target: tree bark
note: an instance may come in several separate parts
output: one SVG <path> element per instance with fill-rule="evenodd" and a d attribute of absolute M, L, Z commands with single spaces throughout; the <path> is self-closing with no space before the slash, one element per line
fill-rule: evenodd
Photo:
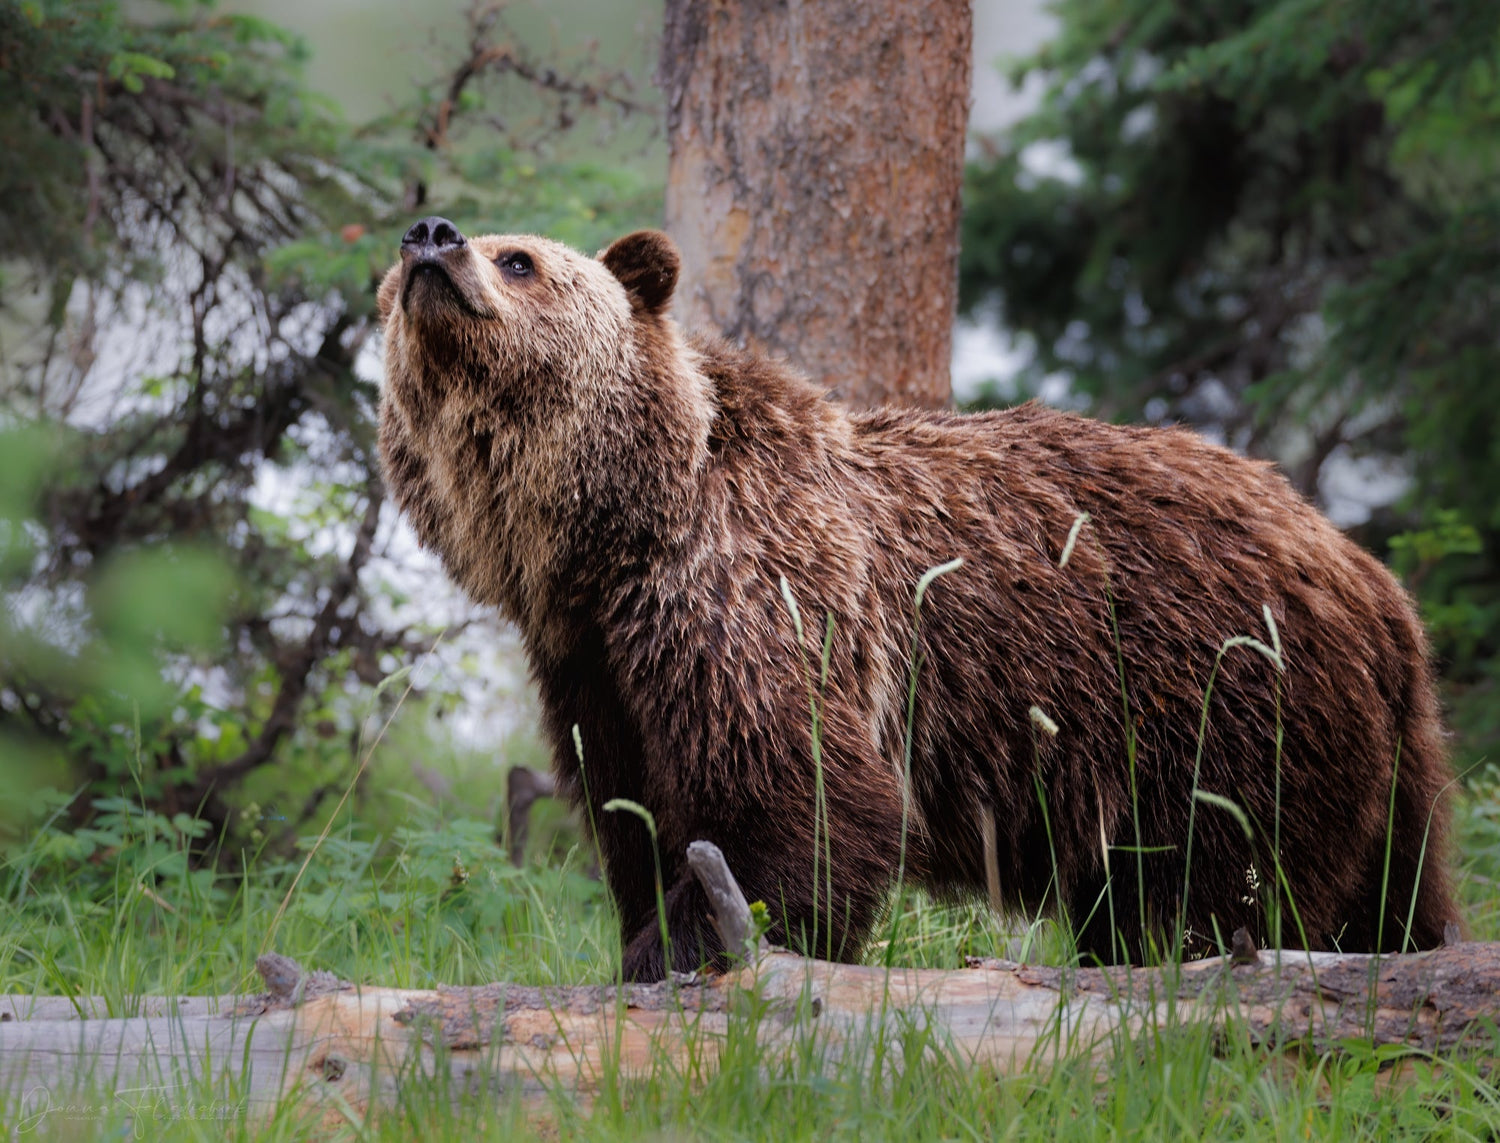
<path fill-rule="evenodd" d="M 939 407 L 949 403 L 952 324 L 955 306 L 961 182 L 971 74 L 972 5 L 966 0 L 668 0 L 659 79 L 666 95 L 670 152 L 665 224 L 684 255 L 676 312 L 686 325 L 719 331 L 746 346 L 784 356 L 852 404 Z"/>

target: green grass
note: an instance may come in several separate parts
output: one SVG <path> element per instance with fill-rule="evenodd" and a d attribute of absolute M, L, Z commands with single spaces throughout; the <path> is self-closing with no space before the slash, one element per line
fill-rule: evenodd
<path fill-rule="evenodd" d="M 9 992 L 104 996 L 113 1014 L 129 1015 L 134 994 L 256 991 L 251 965 L 285 900 L 272 945 L 304 963 L 363 983 L 410 987 L 508 980 L 529 983 L 600 982 L 615 975 L 618 952 L 608 901 L 563 825 L 537 845 L 563 860 L 510 869 L 488 823 L 443 815 L 405 801 L 406 826 L 377 839 L 352 825 L 332 832 L 287 898 L 298 863 L 250 856 L 239 875 L 192 869 L 185 856 L 191 821 L 150 816 L 119 800 L 81 835 L 39 824 L 6 851 L 0 867 L 0 987 Z M 1500 1135 L 1500 1093 L 1479 1069 L 1461 1060 L 1432 1061 L 1349 1045 L 1336 1056 L 1300 1055 L 1295 1062 L 1202 1027 L 1175 1027 L 1111 1045 L 1102 1066 L 1075 1055 L 1004 1076 L 970 1066 L 913 1021 L 897 1041 L 833 1062 L 813 1037 L 781 1057 L 756 1047 L 749 1015 L 723 1045 L 698 1044 L 699 1065 L 608 1089 L 583 1111 L 559 1095 L 544 1123 L 495 1096 L 456 1102 L 440 1084 L 409 1077 L 397 1106 L 372 1124 L 342 1131 L 349 1138 L 436 1140 L 521 1137 L 791 1139 L 1423 1138 L 1487 1139 Z M 225 1093 L 204 1092 L 194 1119 L 147 1111 L 132 1122 L 117 1101 L 28 1120 L 22 1092 L 0 1101 L 0 1125 L 34 1138 L 114 1138 L 130 1127 L 142 1138 L 302 1139 L 310 1129 L 307 1107 L 287 1106 L 269 1121 L 248 1124 Z M 1067 945 L 1048 922 L 1020 932 L 1005 929 L 980 908 L 946 908 L 907 893 L 899 916 L 866 953 L 870 962 L 957 968 L 965 955 L 1014 955 L 1023 944 L 1032 960 L 1062 956 Z M 1458 812 L 1464 892 L 1475 937 L 1500 936 L 1500 807 L 1491 775 L 1474 781 Z"/>

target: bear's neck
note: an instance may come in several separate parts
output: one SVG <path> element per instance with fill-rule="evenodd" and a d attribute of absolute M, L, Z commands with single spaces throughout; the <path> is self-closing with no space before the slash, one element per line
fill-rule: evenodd
<path fill-rule="evenodd" d="M 699 367 L 699 355 L 685 345 L 672 322 L 638 323 L 636 350 L 624 356 L 618 376 L 582 379 L 573 388 L 577 401 L 521 426 L 510 441 L 496 440 L 494 469 L 496 518 L 493 544 L 505 547 L 508 570 L 499 599 L 479 599 L 497 603 L 520 627 L 534 654 L 559 655 L 579 629 L 596 616 L 601 602 L 618 584 L 671 557 L 694 529 L 715 410 L 710 386 Z"/>

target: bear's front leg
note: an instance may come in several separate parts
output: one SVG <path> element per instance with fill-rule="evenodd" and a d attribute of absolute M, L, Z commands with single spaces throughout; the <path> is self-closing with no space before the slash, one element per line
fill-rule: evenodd
<path fill-rule="evenodd" d="M 850 886 L 842 891 L 837 879 L 832 888 L 837 904 L 832 913 L 813 901 L 810 893 L 803 891 L 784 892 L 784 909 L 767 903 L 773 921 L 767 935 L 773 944 L 784 945 L 809 956 L 843 962 L 858 960 L 881 900 Z M 687 872 L 664 894 L 664 913 L 673 971 L 687 973 L 709 966 L 722 971 L 730 964 L 713 918 L 711 903 L 695 876 Z M 661 914 L 655 915 L 633 935 L 627 934 L 622 959 L 622 976 L 626 981 L 653 982 L 664 978 L 667 961 L 663 953 Z"/>
<path fill-rule="evenodd" d="M 728 964 L 723 943 L 713 922 L 711 906 L 706 894 L 693 874 L 686 872 L 665 892 L 662 911 L 655 912 L 637 932 L 623 932 L 622 975 L 625 981 L 654 982 L 665 978 L 667 965 L 662 943 L 663 915 L 671 951 L 671 969 L 685 974 L 710 964 L 722 969 Z"/>
<path fill-rule="evenodd" d="M 764 818 L 757 841 L 725 844 L 725 834 L 704 830 L 704 839 L 717 843 L 749 902 L 765 902 L 770 922 L 768 940 L 810 956 L 844 963 L 857 960 L 883 905 L 896 868 L 899 823 L 869 821 L 868 803 L 849 805 L 835 794 L 828 799 L 833 843 L 819 837 L 815 858 L 813 832 L 773 827 Z M 729 961 L 714 921 L 711 900 L 685 863 L 678 864 L 659 908 L 632 930 L 623 915 L 623 979 L 646 982 L 663 979 L 666 969 L 689 973 L 707 965 L 723 970 Z M 663 917 L 671 955 L 669 967 L 662 945 Z"/>

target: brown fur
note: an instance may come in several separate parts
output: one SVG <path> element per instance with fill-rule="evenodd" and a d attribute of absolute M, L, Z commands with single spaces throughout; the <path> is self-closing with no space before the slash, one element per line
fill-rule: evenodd
<path fill-rule="evenodd" d="M 623 928 L 627 977 L 662 974 L 650 837 L 637 817 L 601 811 L 610 798 L 633 798 L 655 814 L 674 967 L 688 970 L 721 949 L 682 851 L 696 837 L 716 841 L 750 897 L 768 902 L 777 940 L 843 959 L 858 955 L 897 874 L 903 834 L 903 766 L 916 585 L 926 569 L 960 556 L 964 566 L 932 584 L 921 611 L 910 772 L 908 877 L 944 895 L 976 894 L 986 883 L 980 820 L 994 813 L 1002 898 L 1009 909 L 1066 913 L 1085 951 L 1112 960 L 1166 947 L 1180 915 L 1190 814 L 1194 833 L 1185 917 L 1198 949 L 1244 925 L 1265 941 L 1276 825 L 1297 919 L 1286 918 L 1284 941 L 1350 949 L 1434 947 L 1455 915 L 1446 874 L 1446 765 L 1423 633 L 1408 597 L 1383 567 L 1329 524 L 1272 470 L 1179 430 L 1115 427 L 1033 405 L 996 413 L 850 412 L 786 368 L 709 339 L 684 339 L 663 312 L 676 277 L 675 253 L 661 234 L 627 237 L 597 261 L 538 237 L 483 237 L 443 256 L 447 275 L 393 268 L 380 289 L 388 372 L 380 436 L 388 483 L 419 534 L 469 594 L 520 624 L 561 779 L 590 809 Z M 1203 698 L 1225 639 L 1248 634 L 1270 643 L 1263 604 L 1278 627 L 1286 671 L 1244 645 L 1224 652 L 1212 689 L 1197 785 L 1244 808 L 1254 841 L 1222 807 L 1192 800 Z M 823 809 L 818 809 L 808 672 L 820 714 Z M 515 281 L 497 267 L 514 250 L 533 258 L 534 273 Z M 800 649 L 779 584 L 784 576 L 807 626 Z M 833 624 L 826 686 L 816 681 L 828 615 Z M 1064 567 L 1063 548 L 1080 513 L 1090 517 Z M 1390 814 L 1389 906 L 1380 903 Z M 1033 706 L 1058 723 L 1054 738 L 1028 714 Z"/>

